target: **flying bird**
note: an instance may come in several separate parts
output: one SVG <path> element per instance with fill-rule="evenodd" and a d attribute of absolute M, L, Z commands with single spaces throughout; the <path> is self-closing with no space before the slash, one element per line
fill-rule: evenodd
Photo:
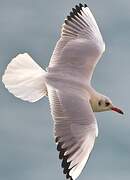
<path fill-rule="evenodd" d="M 49 98 L 51 112 L 54 123 L 54 136 L 58 152 L 59 150 L 59 157 L 62 161 L 63 172 L 66 176 L 66 179 L 75 180 L 81 173 L 86 163 L 93 148 L 95 140 L 98 135 L 98 127 L 94 112 L 109 111 L 113 110 L 123 115 L 123 111 L 116 107 L 108 97 L 97 92 L 91 85 L 91 81 L 94 70 L 105 49 L 105 44 L 95 19 L 90 10 L 86 4 L 80 4 L 75 6 L 65 20 L 61 32 L 61 36 L 57 43 L 53 53 L 48 67 L 44 70 L 26 53 L 17 55 L 8 65 L 2 78 L 2 80 L 8 90 L 17 97 L 23 100 L 31 102 L 35 102 L 45 96 Z"/>

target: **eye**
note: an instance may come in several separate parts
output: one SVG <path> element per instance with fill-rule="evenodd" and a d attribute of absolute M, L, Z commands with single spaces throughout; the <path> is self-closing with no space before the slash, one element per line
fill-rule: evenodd
<path fill-rule="evenodd" d="M 100 105 L 101 107 L 102 102 L 100 99 L 98 102 L 99 107 Z"/>
<path fill-rule="evenodd" d="M 107 106 L 111 105 L 110 104 L 110 102 L 106 101 L 105 104 Z"/>

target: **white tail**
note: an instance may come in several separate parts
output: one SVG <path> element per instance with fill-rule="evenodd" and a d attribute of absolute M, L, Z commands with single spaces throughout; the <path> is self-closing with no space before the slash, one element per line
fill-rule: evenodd
<path fill-rule="evenodd" d="M 35 102 L 42 98 L 42 97 L 46 95 L 47 91 L 46 87 L 45 82 L 44 76 L 46 72 L 26 53 L 24 54 L 20 54 L 15 57 L 8 65 L 2 78 L 2 80 L 5 86 L 9 91 L 10 92 L 17 97 L 23 100 L 31 102 Z"/>

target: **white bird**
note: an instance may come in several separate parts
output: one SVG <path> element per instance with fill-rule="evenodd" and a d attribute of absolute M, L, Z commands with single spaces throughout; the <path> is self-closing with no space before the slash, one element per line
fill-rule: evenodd
<path fill-rule="evenodd" d="M 117 112 L 123 114 L 122 110 L 114 106 L 111 100 L 107 97 L 97 92 L 91 87 L 91 79 L 96 65 L 105 50 L 105 45 L 99 29 L 93 16 L 90 10 L 86 4 L 84 5 L 80 4 L 75 6 L 65 20 L 62 29 L 60 38 L 55 48 L 48 67 L 46 71 L 45 71 L 37 64 L 34 61 L 27 53 L 16 56 L 8 65 L 2 79 L 5 86 L 10 92 L 20 99 L 31 102 L 36 102 L 44 96 L 48 96 L 50 104 L 51 112 L 54 122 L 54 133 L 55 139 L 59 153 L 59 157 L 62 161 L 62 167 L 67 179 L 75 180 L 79 176 L 85 165 L 88 159 L 94 145 L 95 139 L 98 135 L 97 121 L 93 112 L 108 111 L 112 110 Z"/>

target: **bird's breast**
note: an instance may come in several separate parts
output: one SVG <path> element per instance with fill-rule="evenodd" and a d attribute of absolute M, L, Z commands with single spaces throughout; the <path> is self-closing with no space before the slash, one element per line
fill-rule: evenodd
<path fill-rule="evenodd" d="M 54 88 L 62 90 L 67 89 L 70 91 L 76 92 L 82 94 L 82 93 L 85 94 L 89 92 L 89 88 L 90 88 L 88 83 L 86 83 L 88 82 L 82 79 L 84 78 L 77 77 L 73 75 L 73 76 L 66 72 L 57 72 L 59 71 L 55 72 L 53 70 L 53 72 L 48 69 L 49 71 L 46 73 L 45 78 L 46 83 Z"/>

